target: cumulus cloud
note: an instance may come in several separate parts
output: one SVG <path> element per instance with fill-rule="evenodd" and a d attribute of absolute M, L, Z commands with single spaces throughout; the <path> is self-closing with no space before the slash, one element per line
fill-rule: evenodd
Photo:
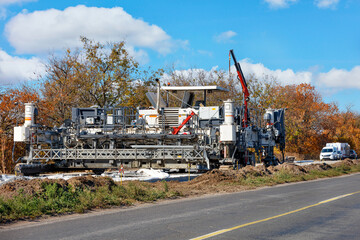
<path fill-rule="evenodd" d="M 0 84 L 14 84 L 28 80 L 33 79 L 45 72 L 44 66 L 38 58 L 34 57 L 28 59 L 17 57 L 11 56 L 4 51 L 0 49 Z"/>
<path fill-rule="evenodd" d="M 28 12 L 19 13 L 8 22 L 5 27 L 5 33 L 7 38 L 11 45 L 15 48 L 17 53 L 35 54 L 40 53 L 46 53 L 50 51 L 59 50 L 69 47 L 76 47 L 81 46 L 79 39 L 80 36 L 85 36 L 96 41 L 105 42 L 125 40 L 129 46 L 139 48 L 147 48 L 152 49 L 162 54 L 170 53 L 174 49 L 186 45 L 187 41 L 176 40 L 172 39 L 163 29 L 156 25 L 148 23 L 140 19 L 136 19 L 126 12 L 120 7 L 109 8 L 87 7 L 83 5 L 79 5 L 74 7 L 69 7 L 64 10 L 50 9 L 42 11 Z"/>
<path fill-rule="evenodd" d="M 260 80 L 265 79 L 276 79 L 280 84 L 284 85 L 306 83 L 311 83 L 313 78 L 313 73 L 309 71 L 303 71 L 295 72 L 291 69 L 282 70 L 280 69 L 272 70 L 266 67 L 261 63 L 251 63 L 247 58 L 239 62 L 243 71 L 245 78 L 252 76 Z M 218 66 L 214 66 L 211 70 L 207 71 L 203 69 L 194 69 L 176 70 L 172 73 L 176 76 L 186 79 L 216 79 L 216 71 L 218 70 Z M 165 73 L 162 79 L 166 81 L 171 77 Z M 230 70 L 232 74 L 236 74 L 235 66 L 232 66 Z"/>
<path fill-rule="evenodd" d="M 196 80 L 197 79 L 207 79 L 212 78 L 218 68 L 218 66 L 214 66 L 208 71 L 204 69 L 200 68 L 195 68 L 180 70 L 174 70 L 172 74 L 181 78 L 186 79 Z M 172 77 L 169 74 L 165 73 L 162 77 L 163 81 L 168 80 Z"/>
<path fill-rule="evenodd" d="M 260 80 L 267 79 L 276 79 L 280 84 L 285 85 L 308 83 L 316 86 L 323 92 L 334 93 L 341 90 L 348 89 L 360 89 L 360 66 L 356 66 L 350 70 L 332 68 L 329 72 L 319 72 L 319 70 L 316 66 L 307 71 L 295 71 L 292 69 L 277 69 L 273 70 L 266 67 L 261 63 L 251 63 L 249 59 L 244 59 L 239 62 L 246 78 L 252 76 Z M 216 75 L 215 71 L 219 69 L 217 65 L 208 71 L 203 69 L 193 69 L 177 70 L 172 73 L 179 78 L 188 79 L 216 79 Z M 162 80 L 167 81 L 172 77 L 170 75 L 164 74 Z M 230 70 L 232 74 L 236 74 L 235 66 L 232 66 Z"/>
<path fill-rule="evenodd" d="M 14 4 L 19 4 L 27 2 L 33 2 L 38 0 L 0 0 L 0 19 L 6 19 L 8 12 L 9 11 L 5 8 L 9 5 Z"/>
<path fill-rule="evenodd" d="M 315 0 L 315 5 L 320 8 L 328 8 L 335 9 L 339 1 L 340 0 Z"/>
<path fill-rule="evenodd" d="M 303 71 L 295 72 L 291 69 L 282 70 L 280 69 L 272 70 L 266 67 L 261 63 L 250 63 L 248 59 L 245 59 L 239 62 L 242 68 L 243 72 L 245 76 L 251 75 L 259 79 L 263 79 L 272 78 L 276 79 L 280 83 L 286 85 L 291 84 L 310 83 L 312 79 L 313 75 L 310 71 Z M 231 70 L 234 74 L 236 71 L 234 65 Z"/>
<path fill-rule="evenodd" d="M 319 73 L 317 77 L 317 81 L 320 87 L 321 86 L 322 86 L 330 88 L 335 88 L 339 90 L 344 89 L 350 89 L 355 88 L 360 89 L 360 66 L 355 66 L 354 68 L 349 71 L 348 71 L 344 69 L 338 69 L 332 68 L 329 72 L 325 73 Z"/>
<path fill-rule="evenodd" d="M 130 56 L 134 57 L 134 59 L 138 61 L 141 64 L 147 64 L 149 61 L 149 56 L 147 52 L 142 49 L 136 50 L 135 50 L 133 46 L 126 46 L 126 49 Z"/>
<path fill-rule="evenodd" d="M 280 8 L 284 8 L 289 7 L 290 4 L 295 3 L 299 0 L 263 0 L 267 3 L 268 3 L 271 8 L 276 8 L 274 9 Z"/>
<path fill-rule="evenodd" d="M 231 39 L 232 38 L 237 35 L 237 33 L 233 31 L 229 30 L 231 31 L 227 31 L 220 34 L 214 37 L 215 41 L 220 43 L 229 42 Z"/>

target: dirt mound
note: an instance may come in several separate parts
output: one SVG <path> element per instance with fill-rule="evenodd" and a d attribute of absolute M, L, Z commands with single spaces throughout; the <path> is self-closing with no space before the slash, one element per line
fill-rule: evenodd
<path fill-rule="evenodd" d="M 331 165 L 324 163 L 320 164 L 312 164 L 304 166 L 304 169 L 308 172 L 312 170 L 317 170 L 321 171 L 331 169 L 332 167 Z"/>
<path fill-rule="evenodd" d="M 287 172 L 299 175 L 302 174 L 307 173 L 307 171 L 304 167 L 296 165 L 297 164 L 291 163 L 284 163 L 276 166 L 272 166 L 268 167 L 268 171 L 269 171 L 272 173 L 280 171 L 287 171 Z"/>
<path fill-rule="evenodd" d="M 264 167 L 266 166 L 260 165 L 255 167 L 251 166 L 247 166 L 238 170 L 234 170 L 230 169 L 224 170 L 215 169 L 206 173 L 201 175 L 189 182 L 174 182 L 168 183 L 171 189 L 182 193 L 191 195 L 203 193 L 226 191 L 234 191 L 247 187 L 244 186 L 233 184 L 249 177 L 258 177 L 271 175 L 280 171 L 298 175 L 305 174 L 312 170 L 317 170 L 321 171 L 330 169 L 334 167 L 343 166 L 351 166 L 360 164 L 359 160 L 344 159 L 343 161 L 330 165 L 324 163 L 320 164 L 314 164 L 303 166 L 299 166 L 292 163 L 286 163 L 276 166 Z M 21 179 L 6 183 L 0 186 L 0 197 L 11 198 L 17 195 L 22 194 L 29 196 L 35 196 L 45 191 L 45 186 L 49 184 L 57 184 L 65 190 L 70 187 L 82 189 L 88 189 L 92 191 L 99 187 L 106 187 L 110 189 L 116 184 L 111 178 L 106 177 L 81 176 L 83 177 L 75 177 L 66 181 L 61 179 L 35 179 L 29 180 Z M 164 183 L 155 183 L 154 187 L 164 188 Z"/>
<path fill-rule="evenodd" d="M 252 176 L 256 177 L 261 176 L 271 175 L 273 173 L 264 166 L 258 166 L 254 167 L 249 165 L 245 167 L 238 170 L 221 170 L 215 169 L 200 176 L 192 180 L 192 183 L 197 184 L 216 184 L 223 181 L 237 181 L 244 178 Z"/>
<path fill-rule="evenodd" d="M 232 170 L 223 171 L 216 169 L 214 169 L 192 180 L 193 183 L 207 183 L 211 184 L 216 183 L 222 181 L 228 180 L 232 180 L 233 178 L 230 173 Z"/>
<path fill-rule="evenodd" d="M 46 179 L 48 178 L 40 179 L 33 179 L 29 180 L 25 179 L 21 179 L 9 182 L 0 186 L 0 196 L 4 198 L 12 198 L 20 194 L 23 194 L 29 196 L 33 196 L 41 193 L 45 190 L 45 186 L 51 184 L 57 184 L 65 190 L 71 185 L 76 188 L 95 190 L 95 188 L 100 187 L 106 187 L 110 188 L 116 184 L 111 178 L 107 177 L 101 177 L 83 176 L 81 177 L 75 177 L 68 180 L 58 179 Z"/>
<path fill-rule="evenodd" d="M 345 159 L 342 161 L 332 164 L 333 167 L 338 167 L 343 165 L 350 166 L 356 165 L 359 164 L 359 160 L 357 160 L 347 159 L 349 158 Z"/>
<path fill-rule="evenodd" d="M 17 195 L 22 194 L 30 196 L 38 194 L 44 191 L 44 186 L 55 183 L 59 185 L 63 188 L 65 189 L 68 185 L 66 181 L 62 179 L 50 179 L 44 178 L 46 179 L 33 179 L 29 180 L 23 179 L 17 180 L 4 184 L 0 186 L 0 196 L 6 198 L 11 198 Z"/>
<path fill-rule="evenodd" d="M 103 186 L 110 188 L 115 185 L 115 182 L 109 177 L 99 177 L 87 176 L 84 176 L 80 177 L 74 177 L 68 180 L 67 181 L 68 184 L 71 185 L 76 188 L 80 188 L 82 189 L 87 188 L 93 190 L 98 187 L 105 187 Z"/>
<path fill-rule="evenodd" d="M 262 176 L 271 175 L 272 173 L 269 169 L 262 165 L 256 166 L 256 167 L 248 165 L 240 170 L 242 171 L 244 176 L 253 176 L 257 177 L 258 176 Z"/>

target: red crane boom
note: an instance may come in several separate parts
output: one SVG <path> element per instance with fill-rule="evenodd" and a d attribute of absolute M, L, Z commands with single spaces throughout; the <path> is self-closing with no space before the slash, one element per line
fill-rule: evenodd
<path fill-rule="evenodd" d="M 180 126 L 176 127 L 174 127 L 172 133 L 173 135 L 177 135 L 182 128 L 195 114 L 192 110 L 190 114 L 185 120 L 184 120 Z"/>
<path fill-rule="evenodd" d="M 234 54 L 234 51 L 231 49 L 229 53 L 229 62 L 230 60 L 230 54 L 233 59 L 235 67 L 237 72 L 238 78 L 241 84 L 244 97 L 244 115 L 243 124 L 246 128 L 248 126 L 249 118 L 248 110 L 249 92 L 248 90 L 246 81 L 241 68 L 240 64 L 238 63 Z"/>

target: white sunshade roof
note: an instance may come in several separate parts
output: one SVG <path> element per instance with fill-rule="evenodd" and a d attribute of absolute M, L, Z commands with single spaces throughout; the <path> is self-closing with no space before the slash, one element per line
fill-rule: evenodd
<path fill-rule="evenodd" d="M 171 91 L 202 91 L 206 90 L 219 91 L 224 91 L 228 92 L 230 90 L 217 86 L 213 85 L 215 86 L 162 86 L 161 88 L 162 90 Z"/>

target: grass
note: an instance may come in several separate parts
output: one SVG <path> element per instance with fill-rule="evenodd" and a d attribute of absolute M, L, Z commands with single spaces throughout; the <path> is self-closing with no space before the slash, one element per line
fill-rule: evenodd
<path fill-rule="evenodd" d="M 352 166 L 349 166 L 344 164 L 337 167 L 325 170 L 312 170 L 305 174 L 297 174 L 282 170 L 274 173 L 275 174 L 264 176 L 251 176 L 237 180 L 239 181 L 236 183 L 251 188 L 266 186 L 272 186 L 278 184 L 288 183 L 293 182 L 305 181 L 329 177 L 334 177 L 357 172 L 360 172 L 360 164 Z"/>
<path fill-rule="evenodd" d="M 146 202 L 151 202 L 160 199 L 169 198 L 177 196 L 177 192 L 170 191 L 164 182 L 164 189 L 153 189 L 149 184 L 143 183 L 130 183 L 125 186 L 117 185 L 111 187 L 105 186 L 99 187 L 95 190 L 91 190 L 87 188 L 83 189 L 75 189 L 70 185 L 64 188 L 60 184 L 54 183 L 52 184 L 42 184 L 42 191 L 32 196 L 27 196 L 20 190 L 18 195 L 11 199 L 5 199 L 0 197 L 0 222 L 5 222 L 20 219 L 30 219 L 45 215 L 54 215 L 72 212 L 82 213 L 89 209 L 100 208 L 107 208 L 113 206 L 117 206 L 132 205 L 135 201 Z"/>
<path fill-rule="evenodd" d="M 136 202 L 151 202 L 160 199 L 172 198 L 177 196 L 181 196 L 182 192 L 173 191 L 166 181 L 164 181 L 156 186 L 152 184 L 140 182 L 130 182 L 124 185 L 101 186 L 94 189 L 85 187 L 79 188 L 75 188 L 71 185 L 63 186 L 57 183 L 42 183 L 40 191 L 31 196 L 24 194 L 23 188 L 18 191 L 18 195 L 10 199 L 5 199 L 0 196 L 0 223 L 20 219 L 30 219 L 39 217 L 43 215 L 54 215 L 73 212 L 82 213 L 88 210 L 96 208 L 106 208 L 114 206 L 120 206 L 131 205 Z M 344 164 L 337 167 L 326 170 L 312 170 L 305 174 L 298 174 L 283 170 L 276 172 L 271 175 L 261 176 L 252 175 L 229 182 L 219 182 L 218 185 L 237 186 L 242 185 L 247 189 L 251 189 L 264 186 L 270 186 L 278 184 L 311 180 L 321 178 L 338 176 L 351 173 L 360 172 L 360 164 L 352 166 L 350 166 Z"/>

